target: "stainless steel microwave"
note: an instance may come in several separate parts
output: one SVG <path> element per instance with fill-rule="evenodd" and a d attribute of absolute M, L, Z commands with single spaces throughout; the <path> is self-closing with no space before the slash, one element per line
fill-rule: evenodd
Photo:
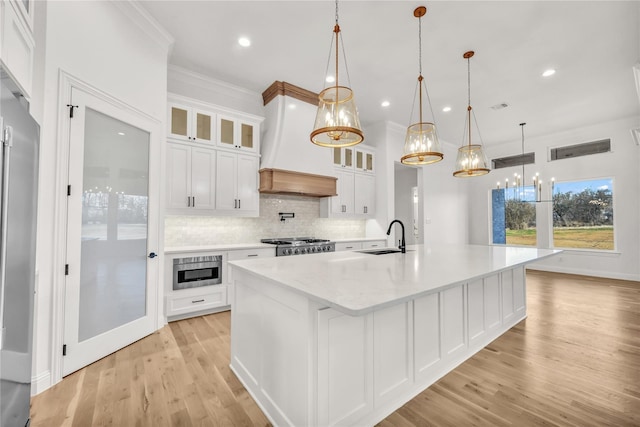
<path fill-rule="evenodd" d="M 173 259 L 173 290 L 178 290 L 213 285 L 217 285 L 222 283 L 222 255 L 204 256 Z"/>

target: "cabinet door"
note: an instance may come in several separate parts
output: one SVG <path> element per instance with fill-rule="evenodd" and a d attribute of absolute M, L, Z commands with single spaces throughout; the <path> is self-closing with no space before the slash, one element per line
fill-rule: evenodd
<path fill-rule="evenodd" d="M 349 214 L 355 213 L 354 206 L 354 184 L 355 178 L 353 173 L 342 173 L 337 182 L 343 181 L 339 186 L 340 190 L 339 194 L 341 202 L 345 207 L 344 209 L 344 213 Z"/>
<path fill-rule="evenodd" d="M 189 200 L 191 189 L 191 148 L 184 145 L 170 143 L 167 146 L 167 209 L 181 209 L 190 207 L 190 200 Z"/>
<path fill-rule="evenodd" d="M 236 119 L 226 116 L 218 115 L 218 137 L 217 139 L 220 146 L 228 148 L 232 148 L 238 145 L 239 143 L 236 139 Z"/>
<path fill-rule="evenodd" d="M 356 149 L 355 169 L 362 172 L 373 172 L 374 166 L 374 154 L 367 150 L 360 149 Z"/>
<path fill-rule="evenodd" d="M 190 140 L 191 135 L 190 134 L 192 126 L 192 119 L 191 108 L 183 105 L 171 103 L 169 105 L 169 116 L 168 120 L 169 126 L 168 134 L 172 137 L 184 140 Z"/>
<path fill-rule="evenodd" d="M 212 149 L 196 148 L 192 148 L 191 161 L 191 194 L 192 198 L 191 203 L 192 207 L 199 209 L 215 209 L 215 204 L 214 194 L 215 192 L 215 182 L 216 152 Z"/>
<path fill-rule="evenodd" d="M 237 189 L 238 209 L 242 211 L 259 211 L 258 157 L 247 155 L 238 155 L 237 166 Z"/>
<path fill-rule="evenodd" d="M 218 151 L 216 161 L 216 193 L 215 198 L 217 210 L 225 210 L 232 211 L 237 208 L 237 193 L 236 189 L 237 179 L 237 155 L 234 153 L 229 153 L 222 151 Z"/>
<path fill-rule="evenodd" d="M 211 143 L 213 142 L 215 135 L 215 125 L 216 117 L 214 113 L 194 108 L 192 111 L 193 115 L 193 127 L 191 131 L 191 139 L 198 142 Z"/>
<path fill-rule="evenodd" d="M 240 122 L 239 125 L 240 130 L 239 133 L 239 138 L 240 148 L 250 151 L 257 151 L 257 142 L 258 130 L 256 125 L 250 123 L 244 122 Z"/>
<path fill-rule="evenodd" d="M 372 216 L 375 212 L 375 178 L 369 175 L 355 174 L 354 190 L 355 192 L 354 196 L 355 204 L 355 213 Z"/>

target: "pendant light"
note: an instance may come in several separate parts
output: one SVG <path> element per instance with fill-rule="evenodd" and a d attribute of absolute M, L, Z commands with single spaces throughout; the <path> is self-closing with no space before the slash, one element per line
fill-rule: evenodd
<path fill-rule="evenodd" d="M 335 37 L 335 84 L 324 89 L 319 95 L 319 101 L 317 113 L 313 130 L 310 135 L 311 142 L 317 145 L 334 148 L 351 146 L 361 143 L 364 139 L 352 90 L 346 86 L 339 86 L 339 45 L 342 45 L 345 67 L 347 71 L 347 81 L 350 85 L 348 70 L 346 63 L 346 57 L 339 24 L 338 7 L 338 1 L 336 0 L 335 24 L 333 29 L 332 46 Z"/>
<path fill-rule="evenodd" d="M 423 86 L 430 108 L 432 107 L 430 101 L 422 73 L 422 65 L 421 18 L 426 14 L 427 10 L 423 5 L 414 10 L 413 15 L 419 19 L 419 74 L 416 92 L 419 92 L 419 121 L 410 125 L 407 129 L 401 163 L 408 165 L 423 165 L 437 162 L 443 160 L 443 155 L 437 134 L 435 124 L 431 122 L 425 122 L 423 119 Z M 434 116 L 431 108 L 431 115 Z M 414 96 L 414 106 L 415 104 L 415 94 Z"/>
<path fill-rule="evenodd" d="M 463 58 L 467 60 L 468 70 L 468 100 L 467 115 L 465 121 L 465 130 L 463 138 L 463 145 L 458 149 L 458 153 L 456 161 L 456 169 L 453 173 L 453 177 L 471 177 L 484 175 L 490 172 L 489 164 L 482 147 L 481 140 L 479 144 L 472 144 L 471 139 L 471 125 L 472 109 L 470 99 L 470 58 L 474 56 L 474 51 L 468 51 L 463 54 Z M 479 134 L 479 130 L 475 116 L 473 113 L 473 119 Z M 468 140 L 465 146 L 464 141 L 468 136 Z"/>

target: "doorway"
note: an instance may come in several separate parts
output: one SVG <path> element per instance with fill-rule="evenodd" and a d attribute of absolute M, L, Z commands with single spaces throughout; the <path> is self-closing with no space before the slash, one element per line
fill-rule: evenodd
<path fill-rule="evenodd" d="M 407 245 L 422 243 L 423 239 L 422 234 L 422 229 L 420 217 L 420 199 L 418 185 L 418 169 L 414 167 L 409 167 L 396 162 L 394 165 L 394 206 L 395 214 L 394 218 L 401 220 L 405 226 L 405 239 Z"/>
<path fill-rule="evenodd" d="M 158 242 L 158 201 L 154 199 L 150 190 L 158 186 L 158 176 L 150 166 L 156 148 L 151 142 L 152 125 L 135 113 L 73 86 L 71 90 L 71 104 L 74 110 L 69 126 L 69 184 L 67 202 L 64 332 L 62 375 L 67 375 L 153 332 L 157 325 L 157 291 L 158 261 L 154 252 Z"/>

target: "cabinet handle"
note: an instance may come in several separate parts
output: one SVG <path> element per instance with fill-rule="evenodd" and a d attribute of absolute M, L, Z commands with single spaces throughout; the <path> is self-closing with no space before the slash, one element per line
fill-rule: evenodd
<path fill-rule="evenodd" d="M 353 246 L 346 246 L 346 249 L 353 249 Z"/>
<path fill-rule="evenodd" d="M 203 302 L 206 300 L 204 299 L 198 299 L 200 300 L 195 300 L 191 302 L 193 303 L 198 303 Z"/>
<path fill-rule="evenodd" d="M 237 209 L 237 199 L 234 199 L 234 209 Z"/>
<path fill-rule="evenodd" d="M 259 255 L 257 254 L 248 254 L 247 257 L 256 257 Z"/>
<path fill-rule="evenodd" d="M 191 196 L 188 196 L 188 207 L 192 207 Z"/>
<path fill-rule="evenodd" d="M 195 196 L 192 196 L 192 207 L 195 207 Z"/>
<path fill-rule="evenodd" d="M 372 248 L 377 247 L 379 246 L 376 244 L 372 244 L 371 246 Z"/>
<path fill-rule="evenodd" d="M 238 209 L 242 208 L 241 207 L 241 199 L 238 199 Z"/>

